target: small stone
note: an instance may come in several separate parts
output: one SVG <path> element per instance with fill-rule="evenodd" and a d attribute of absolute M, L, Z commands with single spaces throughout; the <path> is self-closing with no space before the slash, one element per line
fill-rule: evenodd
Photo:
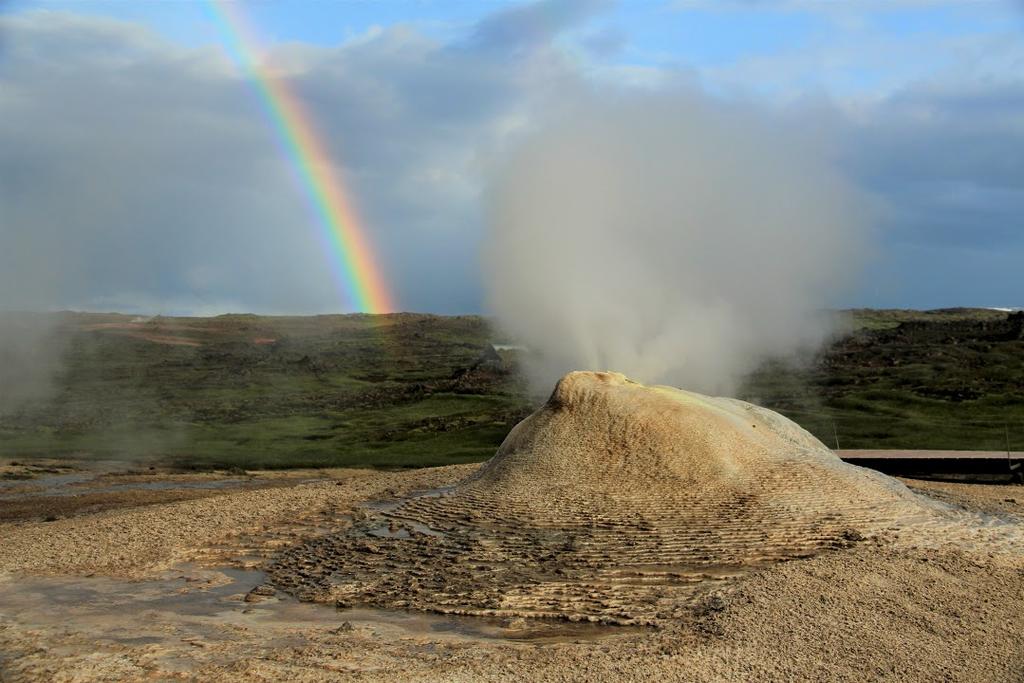
<path fill-rule="evenodd" d="M 842 536 L 845 540 L 853 542 L 859 542 L 864 540 L 865 538 L 859 530 L 851 528 L 847 528 L 842 532 Z"/>
<path fill-rule="evenodd" d="M 274 596 L 276 593 L 276 589 L 272 586 L 268 584 L 262 584 L 255 587 L 246 594 L 243 600 L 248 603 L 261 601 L 267 597 Z"/>
<path fill-rule="evenodd" d="M 338 634 L 354 631 L 353 625 L 349 621 L 345 621 L 337 628 L 332 632 Z"/>

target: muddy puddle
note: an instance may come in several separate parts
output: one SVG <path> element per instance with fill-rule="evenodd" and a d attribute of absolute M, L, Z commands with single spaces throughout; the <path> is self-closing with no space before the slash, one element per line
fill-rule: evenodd
<path fill-rule="evenodd" d="M 104 577 L 0 577 L 0 622 L 30 629 L 68 629 L 88 633 L 94 642 L 118 646 L 155 646 L 173 652 L 184 644 L 199 647 L 233 640 L 243 633 L 258 633 L 274 646 L 300 646 L 308 636 L 325 634 L 380 636 L 391 639 L 493 641 L 542 643 L 591 641 L 635 631 L 627 628 L 542 620 L 510 620 L 368 608 L 337 609 L 327 605 L 301 602 L 277 590 L 272 595 L 248 596 L 254 587 L 267 585 L 264 572 L 229 568 L 203 569 L 187 566 L 168 571 L 156 581 L 130 581 Z"/>

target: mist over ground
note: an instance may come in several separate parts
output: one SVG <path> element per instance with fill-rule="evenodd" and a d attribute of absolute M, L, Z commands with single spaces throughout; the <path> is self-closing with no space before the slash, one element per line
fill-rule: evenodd
<path fill-rule="evenodd" d="M 513 153 L 491 188 L 489 238 L 484 255 L 489 305 L 504 331 L 531 349 L 526 367 L 537 391 L 548 391 L 559 375 L 573 369 L 612 369 L 645 382 L 666 383 L 715 394 L 732 394 L 741 378 L 765 359 L 814 349 L 828 337 L 830 321 L 819 312 L 852 281 L 861 266 L 869 231 L 865 198 L 837 172 L 821 142 L 755 109 L 693 94 L 586 99 L 534 134 Z"/>
<path fill-rule="evenodd" d="M 28 402 L 49 399 L 53 391 L 55 374 L 61 369 L 68 339 L 57 332 L 58 320 L 52 315 L 21 312 L 5 312 L 0 309 L 0 416 L 20 408 Z"/>

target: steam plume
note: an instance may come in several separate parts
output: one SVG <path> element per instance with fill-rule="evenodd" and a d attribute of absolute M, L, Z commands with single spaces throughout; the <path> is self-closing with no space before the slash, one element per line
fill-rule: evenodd
<path fill-rule="evenodd" d="M 8 312 L 0 310 L 0 417 L 23 408 L 27 403 L 48 399 L 54 389 L 54 377 L 61 368 L 67 339 L 58 334 L 58 320 L 54 315 Z"/>
<path fill-rule="evenodd" d="M 754 110 L 693 95 L 668 98 L 649 96 L 599 103 L 591 101 L 526 139 L 497 175 L 490 192 L 490 234 L 483 254 L 489 305 L 502 327 L 531 350 L 528 370 L 538 385 L 549 388 L 552 380 L 570 369 L 615 369 L 643 381 L 669 383 L 704 392 L 730 393 L 742 376 L 767 357 L 783 356 L 822 343 L 829 326 L 819 312 L 856 272 L 866 231 L 856 192 L 840 176 L 814 141 Z"/>

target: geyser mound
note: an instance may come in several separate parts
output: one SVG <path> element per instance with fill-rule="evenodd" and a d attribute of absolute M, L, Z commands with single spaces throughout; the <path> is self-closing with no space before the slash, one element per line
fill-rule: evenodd
<path fill-rule="evenodd" d="M 917 500 L 898 482 L 875 472 L 845 464 L 810 433 L 776 413 L 738 400 L 710 397 L 669 387 L 642 385 L 614 372 L 573 372 L 560 379 L 546 405 L 515 427 L 491 460 L 455 490 L 454 495 L 504 501 L 514 510 L 539 506 L 540 510 L 573 517 L 610 505 L 609 514 L 651 513 L 669 505 L 672 517 L 714 526 L 705 518 L 710 509 L 728 509 L 731 522 L 750 514 L 759 522 L 769 522 L 771 511 L 799 512 L 804 523 L 819 525 L 826 519 L 857 523 L 868 508 L 877 514 L 880 503 L 898 505 Z"/>
<path fill-rule="evenodd" d="M 370 509 L 345 532 L 317 540 L 282 555 L 270 571 L 275 582 L 306 599 L 484 615 L 557 617 L 620 623 L 651 623 L 676 616 L 708 588 L 763 563 L 813 555 L 825 548 L 841 547 L 886 529 L 930 518 L 935 512 L 900 483 L 872 471 L 845 464 L 809 433 L 777 413 L 736 400 L 710 397 L 666 387 L 646 387 L 615 373 L 575 372 L 562 377 L 547 404 L 514 428 L 493 458 L 451 491 L 434 492 Z"/>

